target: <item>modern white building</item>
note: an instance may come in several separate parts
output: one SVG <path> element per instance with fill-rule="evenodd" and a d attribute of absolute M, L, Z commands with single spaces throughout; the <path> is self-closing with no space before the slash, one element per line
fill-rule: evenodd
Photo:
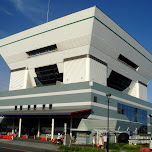
<path fill-rule="evenodd" d="M 10 119 L 15 118 L 26 119 L 36 117 L 39 121 L 38 133 L 41 129 L 40 120 L 44 114 L 55 121 L 55 114 L 50 114 L 54 112 L 61 117 L 62 122 L 66 112 L 70 112 L 69 117 L 68 126 L 71 133 L 73 129 L 78 131 L 81 125 L 83 131 L 82 123 L 86 121 L 106 120 L 107 104 L 105 94 L 108 92 L 112 93 L 110 109 L 110 121 L 115 121 L 115 125 L 111 126 L 112 130 L 129 131 L 133 132 L 138 129 L 138 132 L 150 133 L 150 116 L 152 108 L 152 104 L 147 101 L 147 85 L 152 77 L 152 55 L 126 32 L 100 10 L 96 6 L 80 11 L 35 27 L 13 35 L 0 40 L 0 53 L 10 68 L 11 72 L 9 92 L 0 93 L 0 115 Z M 107 126 L 103 126 L 96 129 L 103 129 Z M 81 113 L 79 117 L 73 113 Z M 22 120 L 23 127 L 28 127 L 23 122 Z M 59 125 L 60 131 L 64 127 Z M 144 128 L 142 132 L 140 127 Z M 3 118 L 5 125 L 7 125 Z M 75 127 L 73 125 L 75 121 Z M 53 125 L 58 125 L 53 123 Z"/>

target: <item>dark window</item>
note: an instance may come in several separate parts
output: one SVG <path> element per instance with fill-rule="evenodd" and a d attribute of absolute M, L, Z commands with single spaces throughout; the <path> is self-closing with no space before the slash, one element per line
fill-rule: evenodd
<path fill-rule="evenodd" d="M 28 110 L 30 110 L 30 105 L 28 105 Z"/>
<path fill-rule="evenodd" d="M 113 70 L 107 80 L 107 86 L 113 88 L 117 90 L 122 91 L 129 87 L 130 83 L 131 85 L 131 80 L 124 76 L 114 71 Z"/>
<path fill-rule="evenodd" d="M 134 69 L 138 69 L 139 66 L 134 63 L 122 55 L 120 54 L 118 58 L 118 60 L 129 66 Z"/>
<path fill-rule="evenodd" d="M 35 81 L 37 86 L 46 85 L 55 85 L 59 80 L 59 82 L 63 82 L 63 73 L 59 73 L 59 72 L 58 68 L 56 64 L 52 65 L 41 67 L 35 69 L 35 71 L 37 75 L 37 77 L 35 77 Z"/>
<path fill-rule="evenodd" d="M 36 105 L 34 105 L 34 110 L 36 110 Z"/>
<path fill-rule="evenodd" d="M 43 109 L 45 109 L 45 104 L 43 104 Z"/>
<path fill-rule="evenodd" d="M 22 110 L 22 106 L 20 106 L 20 110 Z"/>
<path fill-rule="evenodd" d="M 98 103 L 97 102 L 97 98 L 98 97 L 94 96 L 94 102 Z"/>
<path fill-rule="evenodd" d="M 52 109 L 52 104 L 49 104 L 49 109 Z"/>
<path fill-rule="evenodd" d="M 17 106 L 15 106 L 15 110 L 17 110 Z"/>
<path fill-rule="evenodd" d="M 50 52 L 57 49 L 57 48 L 56 44 L 49 46 L 35 50 L 27 52 L 26 53 L 30 56 L 38 55 L 43 54 L 47 52 Z"/>

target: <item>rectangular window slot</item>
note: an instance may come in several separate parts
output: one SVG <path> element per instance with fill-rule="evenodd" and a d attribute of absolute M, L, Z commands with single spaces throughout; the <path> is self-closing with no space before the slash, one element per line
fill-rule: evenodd
<path fill-rule="evenodd" d="M 34 110 L 36 110 L 36 105 L 34 105 Z"/>
<path fill-rule="evenodd" d="M 97 98 L 98 97 L 94 96 L 94 102 L 98 103 L 97 102 Z"/>
<path fill-rule="evenodd" d="M 138 70 L 139 66 L 134 63 L 133 62 L 122 55 L 120 54 L 118 58 L 118 60 L 130 67 L 136 70 Z"/>
<path fill-rule="evenodd" d="M 30 57 L 37 55 L 39 55 L 53 51 L 57 49 L 57 45 L 55 44 L 53 45 L 42 48 L 38 49 L 32 51 L 26 52 Z"/>
<path fill-rule="evenodd" d="M 20 106 L 20 110 L 22 110 L 22 106 Z"/>
<path fill-rule="evenodd" d="M 52 109 L 52 104 L 49 104 L 49 109 Z"/>
<path fill-rule="evenodd" d="M 44 103 L 42 108 L 43 108 L 44 111 L 45 109 L 45 105 Z"/>
<path fill-rule="evenodd" d="M 57 82 L 60 81 L 58 82 L 63 82 L 63 73 L 59 73 L 58 67 L 57 64 L 53 64 L 55 65 L 50 65 L 42 67 L 35 68 L 35 70 L 37 77 L 34 78 L 37 86 L 48 85 L 56 85 Z"/>
<path fill-rule="evenodd" d="M 28 105 L 28 110 L 30 110 L 30 105 Z"/>
<path fill-rule="evenodd" d="M 17 110 L 17 106 L 15 106 L 15 110 Z"/>

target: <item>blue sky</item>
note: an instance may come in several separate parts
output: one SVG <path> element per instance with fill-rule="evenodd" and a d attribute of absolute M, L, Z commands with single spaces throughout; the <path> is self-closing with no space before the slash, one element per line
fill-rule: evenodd
<path fill-rule="evenodd" d="M 49 21 L 53 20 L 60 17 L 82 10 L 95 5 L 100 9 L 120 26 L 127 32 L 143 46 L 152 54 L 152 10 L 151 8 L 152 4 L 152 0 L 50 0 L 50 4 Z M 48 0 L 0 0 L 0 39 L 33 27 L 46 22 L 47 18 L 47 14 Z M 10 72 L 9 68 L 3 59 L 0 56 L 0 91 L 8 90 L 9 82 Z M 152 101 L 152 81 L 149 82 L 148 89 L 148 101 Z"/>

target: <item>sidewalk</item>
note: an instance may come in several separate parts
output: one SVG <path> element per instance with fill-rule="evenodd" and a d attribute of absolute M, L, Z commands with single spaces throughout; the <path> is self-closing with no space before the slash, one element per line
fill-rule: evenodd
<path fill-rule="evenodd" d="M 5 139 L 0 139 L 0 142 L 7 144 L 11 144 L 16 145 L 29 147 L 38 148 L 46 150 L 50 150 L 60 152 L 60 150 L 58 150 L 58 147 L 60 146 L 52 144 L 50 141 L 44 141 L 29 139 L 16 138 L 15 137 L 13 141 Z"/>

